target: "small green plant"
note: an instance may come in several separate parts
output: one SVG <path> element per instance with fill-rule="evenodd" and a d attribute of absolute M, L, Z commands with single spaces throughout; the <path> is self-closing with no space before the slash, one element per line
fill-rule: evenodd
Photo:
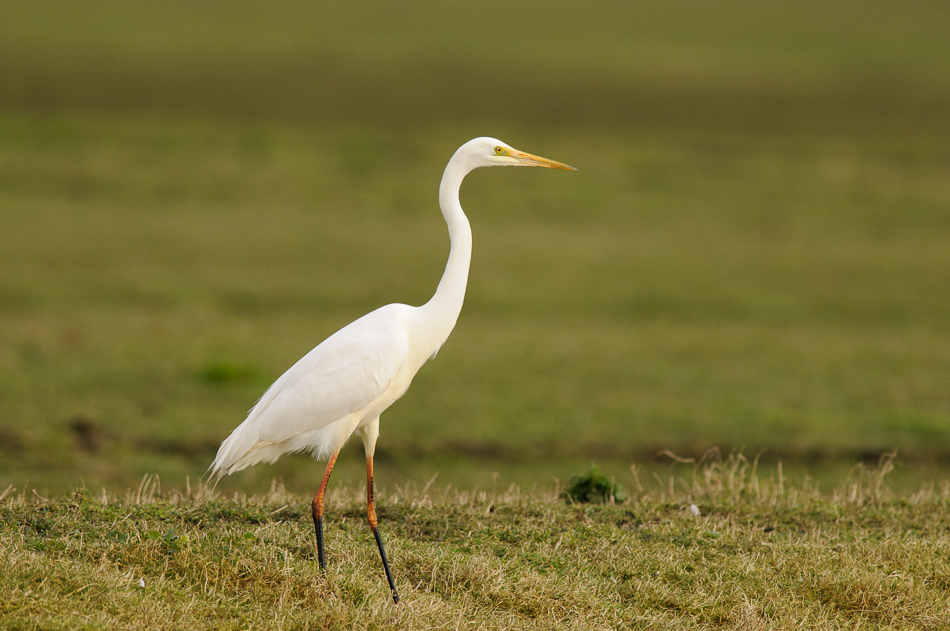
<path fill-rule="evenodd" d="M 591 461 L 589 472 L 583 475 L 571 475 L 568 487 L 560 494 L 567 502 L 581 503 L 622 503 L 625 498 L 622 488 L 602 473 L 595 464 Z"/>

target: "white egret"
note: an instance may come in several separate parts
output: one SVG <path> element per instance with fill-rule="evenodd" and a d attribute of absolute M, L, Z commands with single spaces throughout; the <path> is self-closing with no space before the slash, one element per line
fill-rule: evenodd
<path fill-rule="evenodd" d="M 334 333 L 297 362 L 271 385 L 238 428 L 223 442 L 210 469 L 219 478 L 260 462 L 272 462 L 285 453 L 310 451 L 316 459 L 329 461 L 311 506 L 321 570 L 325 568 L 323 533 L 324 495 L 339 450 L 354 432 L 359 432 L 364 445 L 367 468 L 367 517 L 377 545 L 394 602 L 400 602 L 378 530 L 373 487 L 373 457 L 379 432 L 379 415 L 406 392 L 414 376 L 427 360 L 434 357 L 453 330 L 462 307 L 468 277 L 472 245 L 471 227 L 458 199 L 463 178 L 475 168 L 494 166 L 530 166 L 577 170 L 565 164 L 519 151 L 496 139 L 482 136 L 462 145 L 447 164 L 439 188 L 439 203 L 448 228 L 451 246 L 446 268 L 434 296 L 421 307 L 390 303 L 362 317 Z"/>

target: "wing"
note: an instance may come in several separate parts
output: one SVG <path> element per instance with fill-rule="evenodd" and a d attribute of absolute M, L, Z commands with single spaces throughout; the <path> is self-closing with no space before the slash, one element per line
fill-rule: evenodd
<path fill-rule="evenodd" d="M 252 451 L 263 446 L 284 443 L 302 434 L 320 429 L 366 406 L 382 395 L 407 361 L 409 353 L 409 337 L 400 309 L 404 305 L 388 305 L 370 313 L 338 331 L 308 353 L 276 380 L 250 412 L 247 418 L 221 446 L 211 469 L 230 473 L 260 460 L 244 458 Z"/>

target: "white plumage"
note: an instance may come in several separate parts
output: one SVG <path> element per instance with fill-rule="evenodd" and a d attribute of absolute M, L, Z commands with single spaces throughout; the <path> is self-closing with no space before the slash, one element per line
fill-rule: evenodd
<path fill-rule="evenodd" d="M 458 200 L 462 179 L 475 168 L 487 166 L 535 166 L 575 170 L 564 164 L 518 151 L 496 139 L 485 137 L 471 140 L 458 149 L 446 167 L 439 190 L 440 205 L 449 231 L 451 248 L 445 271 L 433 297 L 421 307 L 393 304 L 379 308 L 336 332 L 308 353 L 274 382 L 239 427 L 223 442 L 210 469 L 216 478 L 230 474 L 260 462 L 273 462 L 283 454 L 309 450 L 317 459 L 330 459 L 324 477 L 312 505 L 321 568 L 325 565 L 322 533 L 323 495 L 338 451 L 355 431 L 361 433 L 367 460 L 368 515 L 395 602 L 399 602 L 378 531 L 373 497 L 372 460 L 379 432 L 379 415 L 405 393 L 419 368 L 440 349 L 456 324 L 464 299 L 473 242 L 470 226 Z"/>
<path fill-rule="evenodd" d="M 268 389 L 243 422 L 222 445 L 212 468 L 221 475 L 230 474 L 260 462 L 273 462 L 282 454 L 307 450 L 316 458 L 324 460 L 341 447 L 354 431 L 378 420 L 379 414 L 405 393 L 417 369 L 409 370 L 410 332 L 406 323 L 409 306 L 392 304 L 371 312 L 335 333 L 297 362 Z"/>

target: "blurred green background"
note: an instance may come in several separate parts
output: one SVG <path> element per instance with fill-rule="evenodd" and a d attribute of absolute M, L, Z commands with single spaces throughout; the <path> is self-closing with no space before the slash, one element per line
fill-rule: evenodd
<path fill-rule="evenodd" d="M 497 168 L 475 172 L 464 185 L 461 198 L 474 226 L 475 248 L 467 302 L 455 332 L 434 362 L 422 369 L 409 393 L 383 416 L 377 459 L 379 486 L 437 481 L 459 486 L 544 485 L 583 470 L 591 458 L 629 487 L 629 464 L 661 474 L 670 463 L 659 450 L 696 457 L 712 447 L 761 457 L 818 480 L 842 478 L 854 465 L 896 448 L 907 484 L 950 478 L 950 12 L 942 2 L 703 2 L 698 0 L 582 3 L 558 0 L 510 2 L 91 2 L 10 0 L 0 4 L 0 485 L 58 493 L 79 485 L 120 491 L 157 472 L 166 487 L 196 483 L 222 441 L 276 376 L 338 327 L 387 302 L 423 303 L 435 289 L 449 249 L 435 194 L 443 166 L 458 145 L 476 135 L 494 135 L 519 148 L 578 166 L 580 173 Z M 220 488 L 259 491 L 279 477 L 294 491 L 314 491 L 323 466 L 295 455 L 242 472 Z M 362 480 L 362 446 L 356 440 L 344 451 L 335 481 Z"/>

